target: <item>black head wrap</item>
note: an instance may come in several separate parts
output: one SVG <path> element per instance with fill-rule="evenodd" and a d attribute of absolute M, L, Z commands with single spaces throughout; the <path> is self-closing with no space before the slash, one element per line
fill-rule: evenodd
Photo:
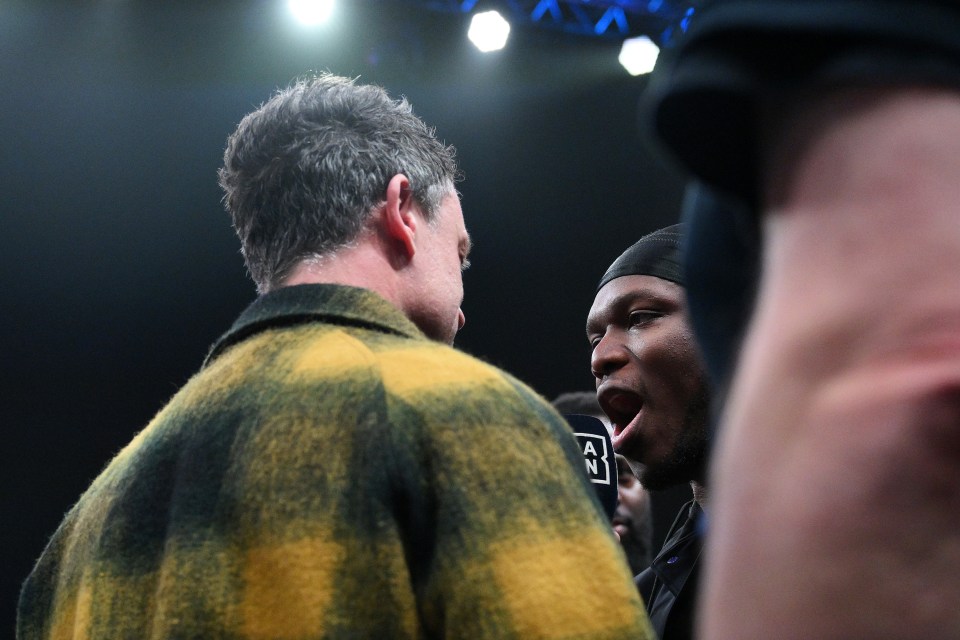
<path fill-rule="evenodd" d="M 657 230 L 643 237 L 628 249 L 613 262 L 601 279 L 597 287 L 597 291 L 612 280 L 625 275 L 648 275 L 661 278 L 683 286 L 684 284 L 680 260 L 680 250 L 682 238 L 685 232 L 685 225 L 681 223 Z"/>

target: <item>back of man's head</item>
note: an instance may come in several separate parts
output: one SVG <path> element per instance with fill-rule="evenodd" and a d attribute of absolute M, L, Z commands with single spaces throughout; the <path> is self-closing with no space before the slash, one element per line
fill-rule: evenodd
<path fill-rule="evenodd" d="M 323 256 L 356 240 L 374 207 L 383 200 L 388 181 L 397 174 L 407 175 L 413 196 L 431 221 L 444 195 L 452 190 L 457 171 L 453 148 L 444 145 L 416 115 L 405 99 L 393 100 L 381 87 L 357 84 L 347 78 L 325 74 L 301 80 L 279 93 L 243 119 L 229 138 L 219 179 L 225 193 L 224 202 L 239 237 L 247 267 L 261 293 L 279 285 L 294 266 L 303 260 Z"/>

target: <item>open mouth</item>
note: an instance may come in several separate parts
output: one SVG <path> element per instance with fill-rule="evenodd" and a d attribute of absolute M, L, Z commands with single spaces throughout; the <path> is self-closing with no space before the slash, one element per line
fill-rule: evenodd
<path fill-rule="evenodd" d="M 613 427 L 615 441 L 636 418 L 643 406 L 643 402 L 638 394 L 622 389 L 610 388 L 599 392 L 598 399 L 601 407 L 610 420 Z"/>

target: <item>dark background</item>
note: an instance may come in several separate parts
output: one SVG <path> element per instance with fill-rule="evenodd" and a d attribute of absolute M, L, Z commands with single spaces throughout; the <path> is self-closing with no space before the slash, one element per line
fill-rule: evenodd
<path fill-rule="evenodd" d="M 465 278 L 467 322 L 457 346 L 512 372 L 551 399 L 562 391 L 593 388 L 583 327 L 596 282 L 609 263 L 641 234 L 677 221 L 682 182 L 649 153 L 638 134 L 637 104 L 645 80 L 629 77 L 616 61 L 620 42 L 516 26 L 506 50 L 483 56 L 466 41 L 467 16 L 428 11 L 411 2 L 343 0 L 335 24 L 307 29 L 293 22 L 281 1 L 139 2 L 116 0 L 83 3 L 3 2 L 0 6 L 0 198 L 2 405 L 2 569 L 0 573 L 0 637 L 11 637 L 17 589 L 63 515 L 111 456 L 135 434 L 199 366 L 208 347 L 254 297 L 216 182 L 225 140 L 240 118 L 298 75 L 317 69 L 360 78 L 407 96 L 417 112 L 457 149 L 465 180 L 459 185 L 465 217 L 476 246 Z M 672 520 L 681 490 L 657 503 L 657 538 Z"/>

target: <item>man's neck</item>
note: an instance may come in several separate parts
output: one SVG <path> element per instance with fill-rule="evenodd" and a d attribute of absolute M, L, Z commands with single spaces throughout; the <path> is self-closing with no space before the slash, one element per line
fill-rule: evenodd
<path fill-rule="evenodd" d="M 362 237 L 353 244 L 343 247 L 328 255 L 304 260 L 294 267 L 283 283 L 284 286 L 318 283 L 347 285 L 372 290 L 399 307 L 399 300 L 396 288 L 396 273 L 390 264 L 389 259 L 369 237 Z"/>

